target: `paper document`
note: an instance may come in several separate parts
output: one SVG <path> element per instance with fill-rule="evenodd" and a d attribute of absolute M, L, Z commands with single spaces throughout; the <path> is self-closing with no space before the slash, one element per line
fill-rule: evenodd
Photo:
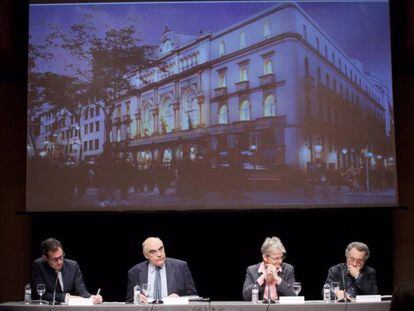
<path fill-rule="evenodd" d="M 92 297 L 88 298 L 85 298 L 77 296 L 69 296 L 67 302 L 69 306 L 88 306 L 93 305 L 93 301 Z"/>

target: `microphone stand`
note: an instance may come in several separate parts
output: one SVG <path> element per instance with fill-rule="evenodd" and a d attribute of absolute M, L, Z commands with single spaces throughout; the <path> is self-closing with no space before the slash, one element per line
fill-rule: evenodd
<path fill-rule="evenodd" d="M 344 290 L 342 291 L 344 291 L 344 295 L 343 299 L 345 303 L 346 305 L 348 301 L 348 300 L 346 288 L 345 277 L 345 275 L 343 267 L 342 266 L 341 270 L 343 285 Z M 346 310 L 346 307 L 345 308 Z"/>
<path fill-rule="evenodd" d="M 53 294 L 52 305 L 55 305 L 56 296 L 57 284 L 59 277 L 59 273 L 60 272 L 56 271 L 56 279 L 55 281 Z"/>
<path fill-rule="evenodd" d="M 155 300 L 151 303 L 154 304 L 163 304 L 163 302 L 161 298 L 159 293 L 159 289 L 157 285 L 156 296 Z"/>
<path fill-rule="evenodd" d="M 268 299 L 263 301 L 264 303 L 269 304 L 274 304 L 275 302 L 275 301 L 271 299 L 271 297 L 270 286 L 268 282 L 266 282 L 267 289 L 268 293 Z"/>

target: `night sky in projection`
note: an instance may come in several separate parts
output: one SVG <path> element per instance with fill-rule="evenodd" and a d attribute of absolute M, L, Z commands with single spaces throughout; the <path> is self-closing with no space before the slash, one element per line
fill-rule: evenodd
<path fill-rule="evenodd" d="M 277 2 L 262 2 L 248 3 L 244 2 L 198 3 L 181 3 L 128 3 L 102 4 L 98 5 L 100 13 L 95 21 L 96 25 L 110 25 L 115 28 L 127 24 L 133 23 L 139 31 L 144 44 L 159 44 L 159 40 L 166 26 L 177 31 L 192 33 L 219 31 L 274 5 Z M 365 71 L 372 71 L 377 73 L 388 87 L 392 97 L 391 90 L 392 83 L 391 72 L 389 11 L 388 2 L 344 2 L 340 3 L 304 2 L 299 4 L 333 40 L 351 57 L 361 61 Z M 60 25 L 64 28 L 74 23 L 78 22 L 84 11 L 90 9 L 91 5 L 66 5 L 31 5 L 30 10 L 30 33 L 34 43 L 41 43 L 48 30 L 45 23 L 55 23 Z M 67 56 L 42 66 L 41 70 L 55 70 L 63 74 L 66 65 L 72 62 Z"/>

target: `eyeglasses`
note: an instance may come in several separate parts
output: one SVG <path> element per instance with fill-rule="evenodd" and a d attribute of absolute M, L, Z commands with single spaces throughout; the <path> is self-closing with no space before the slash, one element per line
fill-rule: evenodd
<path fill-rule="evenodd" d="M 148 253 L 152 256 L 153 256 L 159 253 L 162 254 L 164 251 L 164 246 L 162 246 L 157 249 L 149 250 Z"/>
<path fill-rule="evenodd" d="M 366 261 L 364 259 L 360 258 L 348 257 L 348 259 L 350 262 L 354 262 L 358 264 L 362 264 Z"/>
<path fill-rule="evenodd" d="M 60 261 L 63 261 L 65 256 L 65 254 L 64 252 L 61 256 L 57 257 L 48 257 L 48 261 L 49 260 L 56 263 Z"/>
<path fill-rule="evenodd" d="M 283 255 L 275 257 L 271 256 L 272 255 L 267 255 L 267 257 L 274 261 L 279 261 L 285 259 L 285 254 L 283 254 Z"/>

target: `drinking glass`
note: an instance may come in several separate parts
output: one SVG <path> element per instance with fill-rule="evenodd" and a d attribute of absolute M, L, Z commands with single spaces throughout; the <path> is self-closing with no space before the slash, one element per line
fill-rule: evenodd
<path fill-rule="evenodd" d="M 297 297 L 298 295 L 301 290 L 301 282 L 295 282 L 293 283 L 292 284 L 292 288 L 294 292 L 296 295 Z"/>
<path fill-rule="evenodd" d="M 38 294 L 40 298 L 40 303 L 38 304 L 42 304 L 42 297 L 45 292 L 46 289 L 45 284 L 40 284 L 42 283 L 38 284 L 37 283 L 36 289 Z"/>
<path fill-rule="evenodd" d="M 150 284 L 144 283 L 143 285 L 142 283 L 141 290 L 141 294 L 145 296 L 147 299 L 147 303 L 148 303 L 150 288 Z"/>
<path fill-rule="evenodd" d="M 336 303 L 338 299 L 337 298 L 337 292 L 339 291 L 340 285 L 339 287 L 339 282 L 331 282 L 331 291 L 332 291 L 334 295 L 334 299 Z"/>

